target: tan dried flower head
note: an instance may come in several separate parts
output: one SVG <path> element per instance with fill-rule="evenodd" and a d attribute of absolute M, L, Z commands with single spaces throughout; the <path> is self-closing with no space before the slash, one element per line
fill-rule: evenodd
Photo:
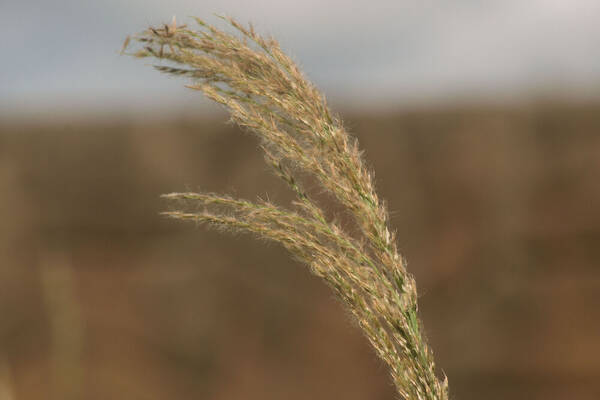
<path fill-rule="evenodd" d="M 372 175 L 365 165 L 356 140 L 348 134 L 339 118 L 331 113 L 322 94 L 304 76 L 273 38 L 266 39 L 256 34 L 252 26 L 246 27 L 229 18 L 223 18 L 238 32 L 235 36 L 197 19 L 199 30 L 192 30 L 174 23 L 147 30 L 126 40 L 124 52 L 133 40 L 138 45 L 131 55 L 138 57 L 151 57 L 168 61 L 169 65 L 155 66 L 161 72 L 190 78 L 192 82 L 187 87 L 198 90 L 227 109 L 233 121 L 253 132 L 260 140 L 267 161 L 276 173 L 296 194 L 293 211 L 264 201 L 252 202 L 210 193 L 172 193 L 163 196 L 183 205 L 183 209 L 164 213 L 172 218 L 190 220 L 236 231 L 250 232 L 283 245 L 291 254 L 309 267 L 311 272 L 324 280 L 353 315 L 378 355 L 390 368 L 391 376 L 400 396 L 405 399 L 448 399 L 447 381 L 436 376 L 432 354 L 425 341 L 417 314 L 416 285 L 396 247 L 394 234 L 390 231 L 386 207 L 375 191 Z M 322 189 L 331 195 L 352 219 L 357 229 L 352 233 L 327 216 L 322 206 L 302 187 L 307 178 L 316 180 Z"/>

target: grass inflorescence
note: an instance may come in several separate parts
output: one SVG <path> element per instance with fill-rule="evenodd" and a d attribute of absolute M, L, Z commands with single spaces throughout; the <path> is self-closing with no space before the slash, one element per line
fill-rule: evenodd
<path fill-rule="evenodd" d="M 172 218 L 199 222 L 234 231 L 249 232 L 282 245 L 296 258 L 308 266 L 312 273 L 324 280 L 353 315 L 378 355 L 389 366 L 394 384 L 403 399 L 442 400 L 448 398 L 447 380 L 436 377 L 434 361 L 417 314 L 417 295 L 415 281 L 407 271 L 404 258 L 398 252 L 394 234 L 390 229 L 386 206 L 375 191 L 372 173 L 367 169 L 357 142 L 345 129 L 340 119 L 329 110 L 325 98 L 303 75 L 297 66 L 281 49 L 276 40 L 258 35 L 251 26 L 246 27 L 230 18 L 222 17 L 236 30 L 235 34 L 225 32 L 197 18 L 198 30 L 173 24 L 151 28 L 125 41 L 124 52 L 135 42 L 135 49 L 128 53 L 137 57 L 150 57 L 168 61 L 168 65 L 155 66 L 163 73 L 190 78 L 188 88 L 198 90 L 227 109 L 233 121 L 258 135 L 267 161 L 276 173 L 297 195 L 291 210 L 264 201 L 254 202 L 211 193 L 172 193 L 163 196 L 179 205 L 181 209 L 163 213 Z M 322 190 L 331 195 L 353 222 L 354 229 L 344 227 L 324 211 L 322 201 L 318 201 L 305 189 L 307 178 L 316 181 Z"/>

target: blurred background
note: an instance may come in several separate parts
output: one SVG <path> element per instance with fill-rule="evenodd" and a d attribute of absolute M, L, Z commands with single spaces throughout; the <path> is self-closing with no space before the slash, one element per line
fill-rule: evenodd
<path fill-rule="evenodd" d="M 227 124 L 224 112 L 182 86 L 186 82 L 160 75 L 145 62 L 118 55 L 124 36 L 177 17 L 184 24 L 195 14 L 219 25 L 212 12 L 254 22 L 258 31 L 275 36 L 322 90 L 358 138 L 376 175 L 379 192 L 387 200 L 401 248 L 419 285 L 421 315 L 440 370 L 448 375 L 453 399 L 599 399 L 600 391 L 600 3 L 594 0 L 476 1 L 364 1 L 120 0 L 78 1 L 4 0 L 0 5 L 0 222 L 0 400 L 27 399 L 333 399 L 396 399 L 386 369 L 327 288 L 277 246 L 258 242 L 247 236 L 228 236 L 159 217 L 167 206 L 158 195 L 187 189 L 223 192 L 251 199 L 261 196 L 285 203 L 291 196 L 267 169 L 254 138 Z"/>

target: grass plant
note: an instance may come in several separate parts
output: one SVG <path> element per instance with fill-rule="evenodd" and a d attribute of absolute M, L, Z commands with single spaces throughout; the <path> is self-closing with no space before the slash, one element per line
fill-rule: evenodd
<path fill-rule="evenodd" d="M 163 195 L 181 208 L 163 214 L 176 219 L 193 221 L 236 232 L 248 232 L 283 245 L 295 258 L 307 265 L 313 274 L 324 280 L 354 317 L 378 355 L 389 367 L 393 382 L 401 398 L 409 400 L 442 400 L 448 398 L 447 379 L 437 377 L 432 353 L 426 342 L 418 315 L 416 284 L 397 248 L 394 232 L 390 230 L 387 208 L 375 191 L 373 175 L 366 166 L 357 142 L 345 129 L 340 118 L 331 112 L 323 95 L 303 75 L 292 59 L 285 54 L 275 40 L 258 35 L 251 25 L 247 27 L 230 18 L 222 17 L 235 30 L 232 34 L 195 18 L 197 30 L 173 23 L 150 28 L 126 40 L 122 51 L 137 57 L 164 60 L 156 69 L 164 73 L 189 78 L 187 87 L 199 91 L 228 110 L 232 121 L 254 133 L 259 139 L 267 161 L 275 172 L 295 194 L 296 198 L 290 210 L 262 200 L 254 202 L 214 193 L 174 193 Z M 314 182 L 339 205 L 340 213 L 332 215 L 307 183 Z M 341 218 L 348 218 L 353 222 L 341 224 Z"/>

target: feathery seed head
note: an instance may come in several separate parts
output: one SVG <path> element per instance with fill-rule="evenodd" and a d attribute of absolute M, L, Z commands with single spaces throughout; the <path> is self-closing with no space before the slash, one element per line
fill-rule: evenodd
<path fill-rule="evenodd" d="M 123 52 L 135 41 L 138 49 L 128 54 L 138 57 L 152 57 L 168 64 L 156 66 L 160 72 L 189 78 L 188 88 L 199 91 L 228 110 L 233 121 L 253 132 L 260 140 L 267 161 L 274 171 L 296 194 L 295 210 L 283 209 L 265 201 L 253 202 L 210 193 L 173 193 L 162 196 L 181 205 L 181 209 L 164 213 L 168 217 L 202 223 L 228 230 L 248 232 L 281 244 L 296 258 L 307 265 L 312 273 L 323 279 L 352 314 L 379 356 L 389 365 L 392 378 L 400 396 L 405 399 L 447 400 L 447 379 L 441 380 L 436 376 L 433 358 L 424 338 L 417 314 L 417 298 L 415 280 L 407 273 L 404 260 L 398 252 L 385 205 L 376 194 L 372 174 L 366 167 L 356 140 L 347 133 L 339 118 L 328 109 L 325 98 L 303 75 L 274 39 L 260 37 L 251 25 L 246 27 L 228 17 L 221 17 L 237 31 L 238 35 L 225 32 L 195 18 L 200 30 L 191 30 L 185 25 L 177 26 L 175 19 L 168 25 L 149 29 L 125 40 Z M 354 222 L 356 232 L 338 225 L 303 187 L 306 177 L 314 180 L 337 201 Z"/>

